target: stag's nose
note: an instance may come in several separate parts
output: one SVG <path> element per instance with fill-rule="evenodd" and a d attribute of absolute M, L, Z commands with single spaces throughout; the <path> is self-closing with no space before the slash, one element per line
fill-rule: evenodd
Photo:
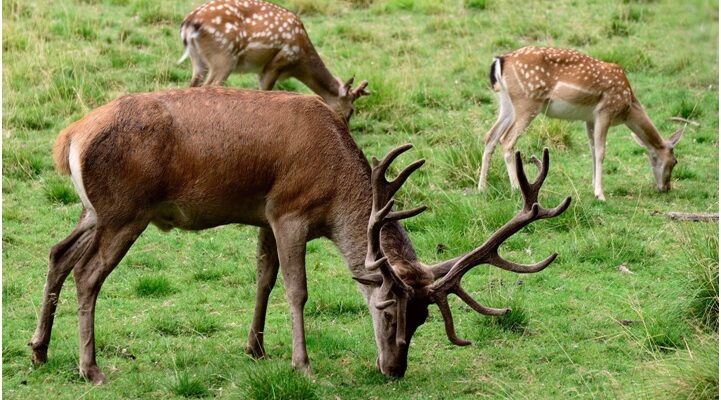
<path fill-rule="evenodd" d="M 407 365 L 396 366 L 394 365 L 383 365 L 379 356 L 376 360 L 376 364 L 379 370 L 386 376 L 392 378 L 401 378 L 404 376 Z"/>

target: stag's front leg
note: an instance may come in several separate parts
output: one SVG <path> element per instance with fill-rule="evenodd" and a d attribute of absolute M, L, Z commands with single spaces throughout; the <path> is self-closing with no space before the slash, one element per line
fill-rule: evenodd
<path fill-rule="evenodd" d="M 136 224 L 117 229 L 104 228 L 98 230 L 87 252 L 74 270 L 74 275 L 77 288 L 79 328 L 80 356 L 79 366 L 81 375 L 95 384 L 103 384 L 106 379 L 97 364 L 94 331 L 94 316 L 97 297 L 104 281 L 120 261 L 132 244 L 148 224 L 143 224 Z"/>
<path fill-rule="evenodd" d="M 305 266 L 305 258 L 307 234 L 307 225 L 300 221 L 289 219 L 282 219 L 273 225 L 273 230 L 277 243 L 278 256 L 286 290 L 286 294 L 290 307 L 292 327 L 292 363 L 293 367 L 309 375 L 312 373 L 306 347 L 303 310 L 308 297 Z"/>
<path fill-rule="evenodd" d="M 248 339 L 248 344 L 246 348 L 246 352 L 256 358 L 260 358 L 265 356 L 264 344 L 264 327 L 269 297 L 276 281 L 279 265 L 278 255 L 277 251 L 275 238 L 271 229 L 267 228 L 260 228 L 259 232 L 257 254 L 257 287 L 255 309 L 252 323 Z"/>

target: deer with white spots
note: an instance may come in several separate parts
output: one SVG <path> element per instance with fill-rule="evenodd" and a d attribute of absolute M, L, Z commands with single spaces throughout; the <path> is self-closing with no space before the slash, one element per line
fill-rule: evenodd
<path fill-rule="evenodd" d="M 187 15 L 181 25 L 180 32 L 185 51 L 178 64 L 190 56 L 193 71 L 190 86 L 213 85 L 222 85 L 232 72 L 247 73 L 258 73 L 260 90 L 272 90 L 276 81 L 292 77 L 299 80 L 320 96 L 347 122 L 354 112 L 353 103 L 358 97 L 370 94 L 365 90 L 368 82 L 363 80 L 357 88 L 352 88 L 353 78 L 344 83 L 340 78 L 334 77 L 326 67 L 310 40 L 301 20 L 293 13 L 277 5 L 257 0 L 213 0 L 195 9 Z"/>
<path fill-rule="evenodd" d="M 496 57 L 491 65 L 490 78 L 493 89 L 499 93 L 500 107 L 497 121 L 485 136 L 485 144 L 478 189 L 486 190 L 488 169 L 495 146 L 500 142 L 504 150 L 504 156 L 512 187 L 519 187 L 514 175 L 515 168 L 514 147 L 518 138 L 539 113 L 554 118 L 585 121 L 588 139 L 592 154 L 594 195 L 600 200 L 605 200 L 602 185 L 602 165 L 604 158 L 608 127 L 623 123 L 629 127 L 638 143 L 646 148 L 659 191 L 669 191 L 672 170 L 677 162 L 673 149 L 682 136 L 683 128 L 679 129 L 667 140 L 663 139 L 635 96 L 625 74 L 620 66 L 598 60 L 573 50 L 536 47 L 525 47 L 500 57 Z"/>

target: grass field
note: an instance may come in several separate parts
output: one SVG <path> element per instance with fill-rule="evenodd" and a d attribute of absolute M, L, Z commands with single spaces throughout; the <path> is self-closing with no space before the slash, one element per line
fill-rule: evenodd
<path fill-rule="evenodd" d="M 512 316 L 498 320 L 479 316 L 453 298 L 458 333 L 475 343 L 462 349 L 448 343 L 437 308 L 413 339 L 406 378 L 390 381 L 375 370 L 375 349 L 370 316 L 340 256 L 327 239 L 308 243 L 309 302 L 306 308 L 308 349 L 316 375 L 313 381 L 291 371 L 290 317 L 281 283 L 272 294 L 266 330 L 267 359 L 256 363 L 243 352 L 252 313 L 255 285 L 255 227 L 231 226 L 195 233 L 148 228 L 105 284 L 97 302 L 96 331 L 100 365 L 108 375 L 109 384 L 97 388 L 79 379 L 75 288 L 69 278 L 58 308 L 48 364 L 34 369 L 27 344 L 34 331 L 46 273 L 49 248 L 71 232 L 81 208 L 69 179 L 54 172 L 49 151 L 58 131 L 90 110 L 124 93 L 188 86 L 191 65 L 174 65 L 183 50 L 177 32 L 183 16 L 201 2 L 197 0 L 117 0 L 3 1 L 3 80 L 2 393 L 8 399 L 91 399 L 204 397 L 235 398 L 447 399 L 454 398 L 715 398 L 718 380 L 718 224 L 674 222 L 661 215 L 668 211 L 718 211 L 718 2 L 708 1 L 639 1 L 361 0 L 288 0 L 283 4 L 300 13 L 312 40 L 334 74 L 368 80 L 373 94 L 358 101 L 350 130 L 368 158 L 407 141 L 416 145 L 398 164 L 423 156 L 428 163 L 408 181 L 397 197 L 405 205 L 427 204 L 431 210 L 405 223 L 421 259 L 429 264 L 471 250 L 516 212 L 521 196 L 510 191 L 501 156 L 497 153 L 491 169 L 489 193 L 474 191 L 482 152 L 482 137 L 494 122 L 497 103 L 486 79 L 491 57 L 528 44 L 572 47 L 624 66 L 637 95 L 666 138 L 678 127 L 668 119 L 676 115 L 697 121 L 676 148 L 678 160 L 671 193 L 656 193 L 646 155 L 623 127 L 611 128 L 604 171 L 605 204 L 594 200 L 591 184 L 591 161 L 583 124 L 538 118 L 517 145 L 525 155 L 539 154 L 545 145 L 551 148 L 551 169 L 541 201 L 552 206 L 570 193 L 575 201 L 562 217 L 535 224 L 509 240 L 502 250 L 508 258 L 524 262 L 537 261 L 556 250 L 560 255 L 553 265 L 539 274 L 520 276 L 480 266 L 466 277 L 463 285 L 488 306 L 513 306 Z M 256 77 L 233 75 L 227 85 L 255 88 Z M 309 93 L 299 82 L 287 81 L 280 88 Z M 620 273 L 621 263 L 634 273 Z"/>

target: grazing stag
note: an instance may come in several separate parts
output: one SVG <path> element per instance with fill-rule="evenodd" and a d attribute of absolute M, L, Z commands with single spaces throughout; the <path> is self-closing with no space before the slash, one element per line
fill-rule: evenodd
<path fill-rule="evenodd" d="M 497 121 L 485 136 L 485 145 L 478 188 L 483 191 L 486 187 L 488 170 L 495 146 L 501 142 L 512 188 L 518 187 L 513 171 L 515 171 L 513 151 L 517 139 L 540 112 L 554 118 L 585 121 L 593 162 L 593 184 L 595 197 L 605 201 L 602 185 L 602 165 L 605 154 L 606 137 L 609 126 L 625 123 L 631 130 L 636 141 L 647 148 L 650 162 L 659 191 L 669 191 L 672 171 L 677 161 L 672 150 L 683 134 L 683 128 L 679 129 L 667 141 L 663 139 L 635 96 L 621 67 L 615 64 L 603 62 L 573 50 L 535 47 L 525 47 L 500 57 L 496 57 L 491 65 L 490 78 L 494 90 L 499 92 L 500 108 Z"/>
<path fill-rule="evenodd" d="M 390 182 L 384 176 L 392 160 L 412 146 L 406 145 L 393 150 L 380 162 L 374 159 L 372 168 L 350 135 L 346 124 L 319 98 L 281 92 L 259 92 L 213 87 L 128 95 L 101 106 L 60 133 L 52 153 L 59 172 L 69 174 L 84 207 L 78 223 L 70 235 L 51 249 L 48 275 L 38 325 L 30 344 L 34 363 L 46 362 L 54 315 L 62 284 L 72 269 L 77 286 L 81 374 L 96 384 L 106 379 L 96 363 L 94 332 L 95 302 L 104 281 L 150 222 L 165 231 L 174 228 L 198 230 L 234 223 L 259 226 L 256 303 L 246 351 L 257 358 L 265 355 L 263 336 L 268 299 L 280 268 L 283 275 L 292 319 L 292 365 L 310 374 L 311 370 L 305 341 L 303 308 L 307 299 L 305 258 L 306 242 L 321 236 L 332 240 L 345 258 L 372 315 L 378 354 L 377 365 L 385 375 L 400 377 L 406 373 L 408 346 L 415 331 L 426 319 L 430 303 L 439 305 L 449 339 L 458 346 L 470 344 L 456 336 L 446 296 L 453 292 L 480 314 L 503 315 L 509 310 L 482 307 L 460 287 L 463 275 L 481 262 L 519 273 L 539 272 L 555 259 L 555 254 L 536 265 L 521 265 L 502 259 L 497 250 L 505 240 L 535 220 L 557 216 L 569 206 L 570 198 L 554 209 L 541 208 L 536 199 L 548 169 L 548 152 L 544 155 L 538 179 L 529 184 L 519 161 L 516 169 L 524 200 L 523 209 L 475 251 L 434 266 L 425 266 L 419 260 L 399 220 L 422 212 L 424 206 L 410 211 L 392 211 L 394 194 L 423 161 L 415 161 Z"/>
<path fill-rule="evenodd" d="M 190 86 L 211 85 L 222 85 L 233 71 L 244 73 L 258 73 L 260 90 L 272 90 L 277 80 L 295 77 L 324 99 L 340 116 L 348 121 L 354 111 L 353 104 L 358 97 L 369 94 L 365 89 L 368 83 L 364 80 L 356 89 L 352 88 L 353 78 L 344 83 L 329 72 L 312 44 L 300 19 L 291 12 L 277 5 L 257 0 L 213 0 L 197 8 L 186 16 L 181 25 L 180 34 L 186 51 L 178 62 L 180 63 L 190 56 L 193 70 Z"/>

